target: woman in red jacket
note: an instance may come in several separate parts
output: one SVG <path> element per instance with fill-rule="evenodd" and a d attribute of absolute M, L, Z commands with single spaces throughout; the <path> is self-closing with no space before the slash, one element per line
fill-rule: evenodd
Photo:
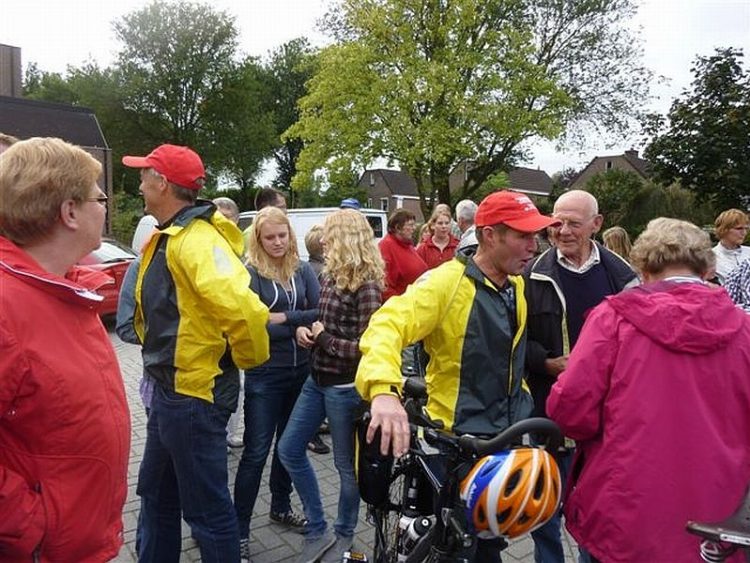
<path fill-rule="evenodd" d="M 379 243 L 380 253 L 385 263 L 386 287 L 383 293 L 383 302 L 393 296 L 402 294 L 410 284 L 414 282 L 423 272 L 427 270 L 427 266 L 421 257 L 416 253 L 412 238 L 416 229 L 415 216 L 412 212 L 402 208 L 393 212 L 388 221 L 388 233 Z"/>
<path fill-rule="evenodd" d="M 117 556 L 123 540 L 122 509 L 126 496 L 130 435 L 129 412 L 117 360 L 96 308 L 103 298 L 93 291 L 112 282 L 106 274 L 75 268 L 76 262 L 99 246 L 106 213 L 107 198 L 97 185 L 102 165 L 82 149 L 58 139 L 37 138 L 18 142 L 0 155 L 0 372 L 0 558 L 3 562 L 38 561 L 60 562 L 107 561 Z"/>
<path fill-rule="evenodd" d="M 434 268 L 451 259 L 455 256 L 456 251 L 459 241 L 451 234 L 451 223 L 452 219 L 449 211 L 445 207 L 437 206 L 428 223 L 428 229 L 426 234 L 416 249 L 417 254 L 423 259 L 429 269 Z"/>

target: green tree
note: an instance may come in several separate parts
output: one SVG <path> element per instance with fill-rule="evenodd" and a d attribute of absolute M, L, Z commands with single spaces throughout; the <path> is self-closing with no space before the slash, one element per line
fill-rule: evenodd
<path fill-rule="evenodd" d="M 424 209 L 431 209 L 436 199 L 447 203 L 471 196 L 491 174 L 507 168 L 523 156 L 518 144 L 533 137 L 556 138 L 568 125 L 609 116 L 606 123 L 621 124 L 645 91 L 647 73 L 639 66 L 633 40 L 622 25 L 632 9 L 630 0 L 342 0 L 326 24 L 339 41 L 321 52 L 317 73 L 308 83 L 309 94 L 301 100 L 302 119 L 286 133 L 305 141 L 293 186 L 309 185 L 317 169 L 364 168 L 378 157 L 396 163 L 415 178 Z M 448 175 L 462 161 L 473 162 L 467 181 L 453 194 L 448 189 Z"/>
<path fill-rule="evenodd" d="M 117 63 L 123 74 L 124 100 L 127 109 L 131 111 L 141 127 L 143 134 L 156 143 L 167 139 L 173 142 L 198 147 L 201 132 L 208 125 L 203 121 L 202 106 L 218 92 L 226 75 L 234 68 L 233 62 L 237 46 L 237 32 L 233 18 L 206 5 L 188 3 L 170 3 L 156 0 L 143 8 L 130 13 L 114 23 L 115 35 L 122 44 Z"/>
<path fill-rule="evenodd" d="M 587 181 L 585 189 L 597 198 L 599 211 L 604 217 L 603 229 L 621 224 L 627 212 L 632 201 L 644 185 L 643 180 L 639 175 L 633 172 L 617 169 L 612 169 L 605 172 L 598 173 Z"/>
<path fill-rule="evenodd" d="M 284 44 L 272 51 L 265 69 L 273 106 L 274 124 L 279 138 L 290 127 L 299 120 L 300 115 L 298 102 L 306 93 L 305 85 L 314 73 L 316 51 L 312 48 L 306 38 L 298 38 Z M 304 146 L 304 142 L 298 137 L 289 136 L 279 140 L 274 150 L 274 158 L 277 170 L 277 175 L 273 182 L 274 187 L 291 193 L 291 182 L 297 171 L 297 160 Z"/>
<path fill-rule="evenodd" d="M 643 154 L 651 163 L 655 177 L 663 183 L 679 181 L 682 186 L 695 192 L 700 202 L 714 199 L 720 208 L 746 207 L 750 201 L 748 190 L 750 183 L 750 80 L 750 73 L 741 66 L 743 54 L 740 49 L 724 48 L 707 57 L 698 57 L 692 68 L 694 78 L 691 91 L 686 91 L 674 101 L 666 117 L 655 115 L 650 118 L 645 131 L 654 137 Z"/>

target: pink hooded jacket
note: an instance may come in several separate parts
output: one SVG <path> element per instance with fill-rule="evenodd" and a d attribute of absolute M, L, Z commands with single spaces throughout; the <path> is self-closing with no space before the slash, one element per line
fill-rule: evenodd
<path fill-rule="evenodd" d="M 566 369 L 555 384 L 547 401 L 547 412 L 578 445 L 564 506 L 568 529 L 578 543 L 603 562 L 699 561 L 699 539 L 684 531 L 687 520 L 718 521 L 730 515 L 738 505 L 750 480 L 750 317 L 734 306 L 724 290 L 695 283 L 664 282 L 638 287 L 606 299 L 590 313 Z"/>

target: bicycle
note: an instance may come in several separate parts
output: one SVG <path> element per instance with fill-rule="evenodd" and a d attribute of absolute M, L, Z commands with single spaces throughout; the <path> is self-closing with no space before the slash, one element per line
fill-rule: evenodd
<path fill-rule="evenodd" d="M 362 497 L 368 506 L 367 519 L 375 528 L 373 563 L 469 563 L 460 553 L 472 547 L 478 536 L 465 516 L 461 496 L 461 477 L 479 458 L 520 447 L 523 435 L 547 436 L 545 449 L 555 452 L 563 445 L 563 437 L 557 425 L 549 419 L 537 418 L 520 421 L 491 439 L 481 439 L 470 435 L 456 436 L 441 431 L 441 425 L 428 419 L 422 410 L 426 396 L 424 381 L 419 378 L 407 378 L 404 388 L 404 405 L 410 420 L 412 435 L 410 451 L 398 460 L 381 456 L 378 451 L 379 432 L 370 445 L 359 447 L 369 450 L 363 455 L 358 455 L 358 475 Z M 560 505 L 559 474 L 555 464 L 554 472 L 557 476 L 556 501 L 550 511 L 550 516 Z M 357 431 L 361 442 L 364 438 L 369 418 L 364 416 Z M 536 523 L 535 528 L 543 524 L 547 519 Z M 443 473 L 435 468 L 445 467 Z"/>
<path fill-rule="evenodd" d="M 719 522 L 712 523 L 689 521 L 686 526 L 687 531 L 702 538 L 700 549 L 701 558 L 708 563 L 720 563 L 728 559 L 740 549 L 744 550 L 746 559 L 750 562 L 750 486 L 749 486 L 742 501 L 733 514 L 729 517 Z"/>

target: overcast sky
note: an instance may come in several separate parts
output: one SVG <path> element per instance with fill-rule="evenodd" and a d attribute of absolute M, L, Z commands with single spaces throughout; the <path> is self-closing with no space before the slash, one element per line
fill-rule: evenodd
<path fill-rule="evenodd" d="M 696 55 L 710 55 L 716 47 L 742 47 L 746 53 L 745 66 L 750 65 L 750 0 L 640 0 L 638 14 L 632 25 L 642 28 L 646 65 L 656 73 L 669 79 L 669 84 L 654 86 L 654 94 L 658 96 L 650 109 L 665 113 L 668 109 L 672 98 L 690 85 L 691 77 L 689 69 Z M 36 62 L 41 70 L 64 72 L 67 65 L 79 66 L 91 57 L 104 66 L 111 63 L 118 48 L 112 32 L 111 21 L 146 4 L 148 0 L 0 0 L 0 43 L 21 47 L 23 63 Z M 212 5 L 236 16 L 241 48 L 246 54 L 262 56 L 272 49 L 296 37 L 307 36 L 313 44 L 322 45 L 326 38 L 315 30 L 315 22 L 326 12 L 327 0 L 213 0 Z M 603 142 L 593 143 L 583 151 L 558 153 L 550 144 L 539 144 L 534 151 L 535 159 L 527 165 L 541 168 L 552 174 L 565 166 L 582 167 L 595 155 L 620 153 L 631 146 L 637 147 L 638 136 L 628 139 L 616 140 L 616 146 L 606 149 Z"/>

